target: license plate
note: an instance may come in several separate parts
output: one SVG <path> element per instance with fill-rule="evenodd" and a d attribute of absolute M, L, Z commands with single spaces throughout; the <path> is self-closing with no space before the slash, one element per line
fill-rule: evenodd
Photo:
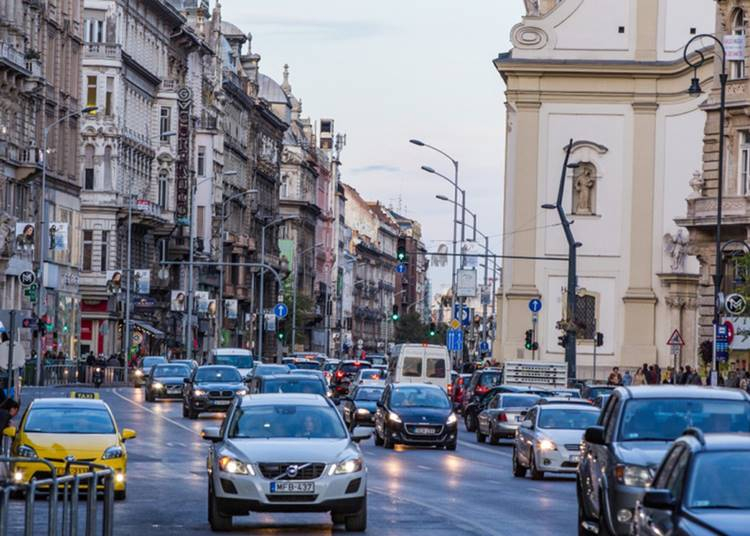
<path fill-rule="evenodd" d="M 416 428 L 415 429 L 415 434 L 422 435 L 427 435 L 434 434 L 434 430 L 432 428 L 424 427 L 418 427 Z"/>
<path fill-rule="evenodd" d="M 216 400 L 212 402 L 216 405 L 228 405 L 232 402 L 229 400 Z"/>
<path fill-rule="evenodd" d="M 90 471 L 91 470 L 87 467 L 83 466 L 70 466 L 69 469 L 69 474 L 73 474 L 72 475 L 85 473 Z"/>
<path fill-rule="evenodd" d="M 273 493 L 304 494 L 310 494 L 315 492 L 315 484 L 312 482 L 278 481 L 280 482 L 270 482 L 270 492 Z"/>

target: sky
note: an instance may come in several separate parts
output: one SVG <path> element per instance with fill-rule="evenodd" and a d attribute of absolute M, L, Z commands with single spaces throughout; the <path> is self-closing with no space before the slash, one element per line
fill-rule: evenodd
<path fill-rule="evenodd" d="M 335 119 L 335 130 L 347 135 L 347 144 L 341 156 L 343 180 L 356 188 L 367 200 L 377 200 L 422 223 L 423 239 L 429 252 L 452 240 L 452 204 L 435 199 L 435 195 L 453 196 L 453 187 L 445 180 L 420 170 L 423 164 L 452 177 L 452 164 L 443 156 L 407 142 L 414 137 L 444 150 L 460 162 L 459 185 L 466 190 L 466 207 L 477 213 L 478 228 L 490 237 L 490 248 L 500 254 L 505 134 L 504 85 L 491 60 L 510 48 L 510 28 L 522 19 L 523 0 L 382 0 L 376 3 L 347 0 L 221 0 L 223 19 L 253 34 L 253 51 L 261 55 L 261 71 L 281 82 L 283 65 L 289 63 L 292 92 L 303 102 L 303 117 Z M 446 268 L 430 268 L 433 294 L 450 285 L 450 262 Z"/>

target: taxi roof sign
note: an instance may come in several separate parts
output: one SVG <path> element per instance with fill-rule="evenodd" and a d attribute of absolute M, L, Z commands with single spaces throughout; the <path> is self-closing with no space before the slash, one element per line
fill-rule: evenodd
<path fill-rule="evenodd" d="M 87 399 L 100 400 L 100 394 L 95 392 L 79 391 L 71 391 L 68 398 L 83 399 Z"/>

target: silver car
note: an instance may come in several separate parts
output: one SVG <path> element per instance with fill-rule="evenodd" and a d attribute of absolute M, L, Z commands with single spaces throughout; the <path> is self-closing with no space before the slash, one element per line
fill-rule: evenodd
<path fill-rule="evenodd" d="M 360 433 L 358 428 L 351 436 L 332 401 L 318 395 L 285 393 L 246 396 L 235 400 L 222 427 L 203 429 L 202 437 L 211 442 L 207 459 L 209 519 L 213 531 L 231 530 L 233 516 L 247 515 L 252 512 L 330 512 L 334 524 L 345 524 L 347 531 L 365 531 L 367 522 L 367 490 L 365 462 L 357 442 L 370 437 L 370 432 Z"/>

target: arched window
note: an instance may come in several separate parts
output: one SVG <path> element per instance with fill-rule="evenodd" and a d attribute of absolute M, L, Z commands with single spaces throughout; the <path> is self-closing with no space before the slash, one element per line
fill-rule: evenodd
<path fill-rule="evenodd" d="M 104 151 L 103 166 L 103 172 L 104 182 L 103 189 L 109 192 L 112 188 L 112 150 L 111 146 L 106 146 Z"/>
<path fill-rule="evenodd" d="M 737 36 L 745 36 L 745 15 L 743 10 L 738 8 L 733 12 L 731 22 L 731 34 Z M 740 79 L 745 77 L 745 62 L 743 58 L 742 60 L 736 60 L 730 61 L 730 77 L 733 79 Z"/>

